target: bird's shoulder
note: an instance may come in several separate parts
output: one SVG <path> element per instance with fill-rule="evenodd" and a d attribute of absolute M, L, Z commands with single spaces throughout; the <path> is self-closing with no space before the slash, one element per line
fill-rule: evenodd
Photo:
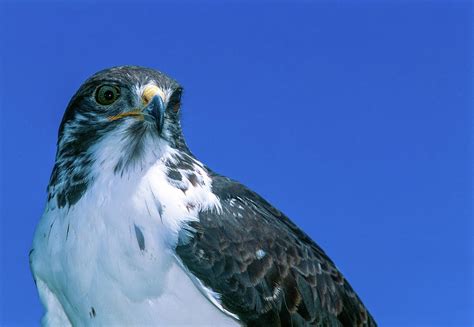
<path fill-rule="evenodd" d="M 220 209 L 200 211 L 198 221 L 191 222 L 184 228 L 176 249 L 177 254 L 185 267 L 207 287 L 217 294 L 224 309 L 238 317 L 245 325 L 272 326 L 288 325 L 297 326 L 376 326 L 371 317 L 349 284 L 321 248 L 286 216 L 260 196 L 243 185 L 226 177 L 212 174 L 212 191 L 220 199 Z"/>

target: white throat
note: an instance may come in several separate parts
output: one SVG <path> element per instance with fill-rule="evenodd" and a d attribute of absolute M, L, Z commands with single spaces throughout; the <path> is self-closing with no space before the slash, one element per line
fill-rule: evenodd
<path fill-rule="evenodd" d="M 86 201 L 96 201 L 96 207 L 114 211 L 121 207 L 121 213 L 133 212 L 138 223 L 141 219 L 158 221 L 160 225 L 160 232 L 168 245 L 172 246 L 176 244 L 176 237 L 183 224 L 196 219 L 200 210 L 210 209 L 220 210 L 219 200 L 211 190 L 211 180 L 201 163 L 188 155 L 170 147 L 164 140 L 145 134 L 143 142 L 144 151 L 141 158 L 124 169 L 122 174 L 113 169 L 123 156 L 121 150 L 126 139 L 105 139 L 97 144 L 94 150 L 96 159 L 92 168 L 93 183 L 84 195 Z M 168 175 L 171 169 L 182 177 L 180 181 L 172 181 Z M 185 160 L 190 164 L 183 168 L 179 168 L 179 160 Z"/>

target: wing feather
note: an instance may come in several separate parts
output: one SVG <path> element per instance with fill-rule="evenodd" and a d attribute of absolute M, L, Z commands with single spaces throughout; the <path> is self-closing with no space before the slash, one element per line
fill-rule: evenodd
<path fill-rule="evenodd" d="M 176 249 L 177 254 L 187 269 L 195 275 L 204 285 L 220 295 L 220 300 L 224 309 L 236 315 L 247 326 L 376 326 L 375 322 L 348 283 L 322 249 L 283 214 L 259 196 L 242 185 L 222 176 L 213 176 L 213 191 L 221 200 L 222 208 L 219 212 L 212 210 L 200 212 L 199 221 L 191 222 L 187 229 L 193 231 L 192 236 L 181 239 Z"/>

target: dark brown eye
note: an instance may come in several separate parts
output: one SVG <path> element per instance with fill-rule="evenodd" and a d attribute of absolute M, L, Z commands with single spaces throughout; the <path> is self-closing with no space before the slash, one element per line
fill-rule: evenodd
<path fill-rule="evenodd" d="M 178 112 L 180 108 L 181 104 L 181 102 L 182 88 L 178 88 L 172 95 L 168 103 L 168 107 L 173 108 L 171 109 L 175 112 Z"/>
<path fill-rule="evenodd" d="M 118 87 L 110 85 L 102 85 L 97 89 L 96 93 L 95 98 L 97 102 L 98 103 L 102 105 L 109 105 L 113 103 L 117 100 L 120 95 L 120 90 Z"/>

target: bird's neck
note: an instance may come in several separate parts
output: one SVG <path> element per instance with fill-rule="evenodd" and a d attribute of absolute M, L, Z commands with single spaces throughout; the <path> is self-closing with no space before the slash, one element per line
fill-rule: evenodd
<path fill-rule="evenodd" d="M 53 198 L 48 202 L 47 210 L 53 210 L 57 207 L 67 207 L 58 211 L 67 213 L 68 219 L 91 219 L 107 225 L 132 219 L 140 225 L 142 219 L 155 222 L 163 234 L 163 240 L 166 244 L 174 246 L 182 229 L 188 222 L 197 220 L 201 211 L 210 210 L 221 210 L 219 198 L 213 192 L 213 177 L 209 170 L 201 163 L 189 154 L 169 147 L 149 155 L 135 168 L 122 171 L 113 170 L 119 157 L 112 153 L 97 153 L 95 159 L 91 164 L 84 188 L 80 190 L 75 189 L 74 181 L 66 178 L 62 183 L 63 189 L 59 183 L 49 188 Z M 106 147 L 99 147 L 105 151 Z"/>
<path fill-rule="evenodd" d="M 73 205 L 95 184 L 104 182 L 109 183 L 122 180 L 133 181 L 139 181 L 153 168 L 162 170 L 171 185 L 184 190 L 185 186 L 179 177 L 183 173 L 195 177 L 195 170 L 207 171 L 205 167 L 190 153 L 184 141 L 178 144 L 171 144 L 162 138 L 144 137 L 138 143 L 133 143 L 119 135 L 111 135 L 102 139 L 87 151 L 79 152 L 75 155 L 69 156 L 63 156 L 59 150 L 48 188 L 48 200 L 57 202 L 57 207 L 63 207 Z M 191 177 L 191 182 L 195 182 L 195 178 Z"/>

